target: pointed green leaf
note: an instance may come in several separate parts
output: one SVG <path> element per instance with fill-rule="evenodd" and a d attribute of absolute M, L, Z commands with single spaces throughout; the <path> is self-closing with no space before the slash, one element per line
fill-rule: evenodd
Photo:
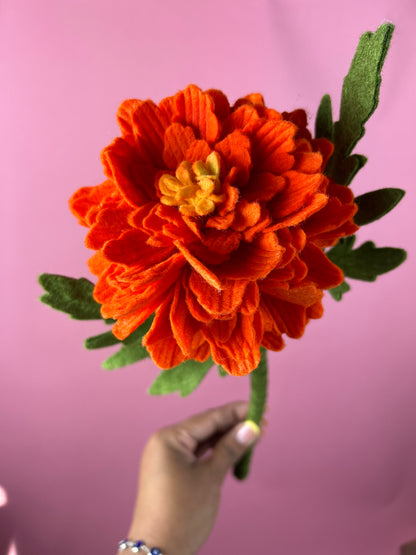
<path fill-rule="evenodd" d="M 350 290 L 350 287 L 348 283 L 344 281 L 343 283 L 336 287 L 329 290 L 329 292 L 333 298 L 337 301 L 341 301 L 342 299 L 343 294 L 344 294 Z"/>
<path fill-rule="evenodd" d="M 121 349 L 103 362 L 102 367 L 107 370 L 112 370 L 132 364 L 149 356 L 148 352 L 141 344 L 140 340 L 136 340 L 138 342 L 129 344 L 123 343 Z"/>
<path fill-rule="evenodd" d="M 315 138 L 325 138 L 333 142 L 333 125 L 332 112 L 331 99 L 328 94 L 324 95 L 319 106 L 316 118 L 315 125 Z"/>
<path fill-rule="evenodd" d="M 340 111 L 340 119 L 334 125 L 334 152 L 327 166 L 325 173 L 334 179 L 339 183 L 348 184 L 361 166 L 349 156 L 357 143 L 363 136 L 365 132 L 364 126 L 378 105 L 381 80 L 381 72 L 390 43 L 394 28 L 391 23 L 384 23 L 373 33 L 369 32 L 362 34 L 348 73 L 344 79 L 342 91 Z"/>
<path fill-rule="evenodd" d="M 162 371 L 151 386 L 148 391 L 152 395 L 163 395 L 178 391 L 182 397 L 190 394 L 200 383 L 213 365 L 213 361 L 210 357 L 206 362 L 198 362 L 194 360 L 189 360 L 172 369 Z"/>
<path fill-rule="evenodd" d="M 405 191 L 397 188 L 385 188 L 366 193 L 355 198 L 355 201 L 358 206 L 358 211 L 354 217 L 355 223 L 360 226 L 368 224 L 381 218 L 393 209 L 398 204 L 405 194 Z"/>
<path fill-rule="evenodd" d="M 38 279 L 40 284 L 47 292 L 39 298 L 42 302 L 55 309 L 66 313 L 72 318 L 81 320 L 102 319 L 100 311 L 100 304 L 94 300 L 93 295 L 94 284 L 85 278 L 76 279 L 60 275 L 43 273 Z"/>
<path fill-rule="evenodd" d="M 327 254 L 331 261 L 340 267 L 346 276 L 355 279 L 366 281 L 375 281 L 377 276 L 388 272 L 394 269 L 404 262 L 406 258 L 406 253 L 403 249 L 387 247 L 377 248 L 373 242 L 369 241 L 362 244 L 359 248 L 351 251 L 354 241 L 348 241 L 342 240 L 332 249 Z"/>
<path fill-rule="evenodd" d="M 225 377 L 229 374 L 220 366 L 216 367 L 218 368 L 218 373 L 220 377 Z"/>
<path fill-rule="evenodd" d="M 112 370 L 132 364 L 149 356 L 149 354 L 145 347 L 142 346 L 142 338 L 147 332 L 149 330 L 153 320 L 153 316 L 151 316 L 131 334 L 127 338 L 123 340 L 120 350 L 115 353 L 103 362 L 102 367 L 107 370 Z"/>
<path fill-rule="evenodd" d="M 115 337 L 112 331 L 108 331 L 99 335 L 87 338 L 85 341 L 85 347 L 88 349 L 95 349 L 112 346 L 122 341 Z"/>

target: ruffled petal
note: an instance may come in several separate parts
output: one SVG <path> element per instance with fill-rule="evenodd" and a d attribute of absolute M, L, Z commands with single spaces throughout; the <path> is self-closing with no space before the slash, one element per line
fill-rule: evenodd
<path fill-rule="evenodd" d="M 163 153 L 163 161 L 170 170 L 175 170 L 183 160 L 187 160 L 187 152 L 189 148 L 195 141 L 195 136 L 191 127 L 185 127 L 178 123 L 174 123 L 168 127 L 165 134 L 165 139 Z"/>
<path fill-rule="evenodd" d="M 212 144 L 218 139 L 220 127 L 217 117 L 214 111 L 214 102 L 210 95 L 202 92 L 196 85 L 190 85 L 183 91 L 181 91 L 175 95 L 175 112 L 173 117 L 173 121 L 177 121 L 186 125 L 190 125 L 194 130 L 198 138 L 205 139 L 208 143 Z"/>

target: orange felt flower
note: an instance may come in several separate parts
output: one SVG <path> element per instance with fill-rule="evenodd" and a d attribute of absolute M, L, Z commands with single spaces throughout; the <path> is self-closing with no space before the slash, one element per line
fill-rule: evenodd
<path fill-rule="evenodd" d="M 101 152 L 106 180 L 98 186 L 81 188 L 71 197 L 70 206 L 82 225 L 89 227 L 85 245 L 97 251 L 89 261 L 91 272 L 98 277 L 93 296 L 101 304 L 102 317 L 116 319 L 113 334 L 123 340 L 151 315 L 155 314 L 152 326 L 142 341 L 155 363 L 162 368 L 171 368 L 188 359 L 205 360 L 210 356 L 231 374 L 244 375 L 255 369 L 260 361 L 260 345 L 276 352 L 284 347 L 282 334 L 300 338 L 309 319 L 321 317 L 323 290 L 337 286 L 343 281 L 343 272 L 329 260 L 323 249 L 357 230 L 352 218 L 357 209 L 350 190 L 331 181 L 322 173 L 332 150 L 332 144 L 324 139 L 313 140 L 307 128 L 305 111 L 281 113 L 266 107 L 260 94 L 253 94 L 239 100 L 231 107 L 225 95 L 217 90 L 203 91 L 191 85 L 156 105 L 152 101 L 125 100 L 117 112 L 122 135 Z"/>

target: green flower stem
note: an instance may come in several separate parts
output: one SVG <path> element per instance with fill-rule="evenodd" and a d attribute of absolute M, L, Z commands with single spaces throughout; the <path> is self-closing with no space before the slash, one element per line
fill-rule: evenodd
<path fill-rule="evenodd" d="M 266 350 L 262 346 L 261 351 L 261 359 L 259 365 L 254 371 L 250 373 L 250 382 L 251 388 L 249 406 L 247 419 L 251 420 L 260 426 L 262 419 L 264 413 L 267 395 L 267 361 Z M 251 460 L 253 452 L 253 448 L 250 448 L 235 466 L 234 469 L 234 476 L 240 480 L 244 480 L 247 476 L 249 472 Z"/>

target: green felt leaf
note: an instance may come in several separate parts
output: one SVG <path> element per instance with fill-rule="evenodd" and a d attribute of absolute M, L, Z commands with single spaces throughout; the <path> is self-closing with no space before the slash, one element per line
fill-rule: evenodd
<path fill-rule="evenodd" d="M 366 193 L 355 198 L 355 201 L 358 206 L 358 211 L 354 217 L 355 223 L 360 226 L 368 224 L 381 218 L 393 209 L 398 204 L 405 194 L 405 191 L 397 188 L 385 188 Z"/>
<path fill-rule="evenodd" d="M 333 142 L 333 125 L 332 110 L 331 99 L 329 95 L 324 95 L 319 106 L 316 118 L 315 125 L 315 138 L 325 138 Z"/>
<path fill-rule="evenodd" d="M 216 367 L 218 368 L 218 373 L 220 377 L 225 377 L 229 374 L 220 366 Z"/>
<path fill-rule="evenodd" d="M 352 250 L 355 240 L 355 236 L 341 239 L 338 244 L 327 253 L 328 258 L 342 269 L 345 275 L 348 277 L 365 281 L 375 281 L 377 276 L 388 272 L 394 269 L 405 261 L 407 254 L 403 249 L 389 247 L 377 248 L 373 242 L 369 241 L 362 244 L 359 248 Z"/>
<path fill-rule="evenodd" d="M 148 390 L 149 394 L 154 395 L 164 395 L 178 391 L 181 397 L 186 396 L 193 392 L 201 382 L 213 365 L 213 361 L 210 357 L 206 362 L 198 362 L 194 360 L 188 360 L 176 367 L 169 370 L 165 370 L 161 372 Z"/>
<path fill-rule="evenodd" d="M 149 356 L 149 354 L 145 347 L 142 346 L 142 338 L 147 332 L 149 330 L 153 320 L 153 315 L 144 322 L 144 323 L 125 339 L 122 342 L 121 349 L 112 355 L 103 362 L 102 367 L 107 370 L 112 370 L 132 364 Z M 108 334 L 103 334 L 101 336 L 97 336 L 89 339 L 99 342 L 98 338 Z M 104 347 L 106 345 L 100 345 Z"/>
<path fill-rule="evenodd" d="M 95 349 L 112 346 L 122 342 L 122 341 L 115 337 L 112 331 L 108 331 L 99 335 L 87 338 L 85 341 L 85 347 L 88 349 Z"/>
<path fill-rule="evenodd" d="M 341 301 L 342 299 L 343 294 L 344 294 L 350 290 L 350 287 L 347 282 L 344 281 L 343 283 L 336 287 L 329 290 L 329 292 L 333 298 L 337 301 Z"/>
<path fill-rule="evenodd" d="M 40 284 L 47 292 L 39 298 L 42 302 L 55 309 L 66 313 L 72 318 L 81 320 L 102 319 L 100 311 L 100 304 L 95 301 L 93 297 L 94 284 L 88 280 L 84 278 L 77 279 L 60 275 L 43 273 L 38 279 Z"/>
<path fill-rule="evenodd" d="M 394 28 L 391 23 L 384 23 L 373 33 L 369 32 L 362 34 L 348 73 L 344 79 L 342 91 L 339 121 L 334 124 L 334 152 L 327 166 L 325 173 L 341 184 L 349 184 L 361 166 L 359 159 L 351 160 L 350 154 L 357 143 L 363 136 L 365 132 L 364 126 L 378 105 L 381 80 L 381 72 L 390 43 Z"/>

